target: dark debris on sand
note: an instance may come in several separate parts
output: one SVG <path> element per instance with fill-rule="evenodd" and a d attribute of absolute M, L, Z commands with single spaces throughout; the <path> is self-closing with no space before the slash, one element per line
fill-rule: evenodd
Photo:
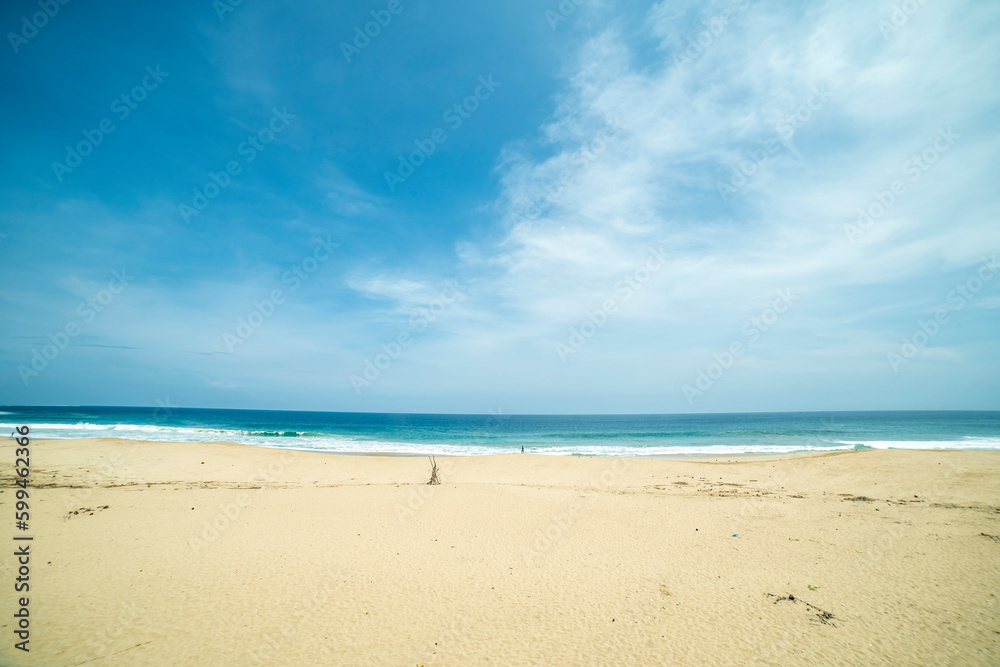
<path fill-rule="evenodd" d="M 768 597 L 775 598 L 774 604 L 790 601 L 794 603 L 801 603 L 805 605 L 810 609 L 816 612 L 816 618 L 811 620 L 816 620 L 823 624 L 838 627 L 832 621 L 836 617 L 830 612 L 826 611 L 791 594 L 783 596 L 778 596 L 774 594 L 764 593 Z"/>
<path fill-rule="evenodd" d="M 94 515 L 95 511 L 101 511 L 110 508 L 106 505 L 102 506 L 98 506 L 96 510 L 92 508 L 86 508 L 82 507 L 77 510 L 72 510 L 67 513 L 67 517 L 76 516 L 83 514 Z"/>

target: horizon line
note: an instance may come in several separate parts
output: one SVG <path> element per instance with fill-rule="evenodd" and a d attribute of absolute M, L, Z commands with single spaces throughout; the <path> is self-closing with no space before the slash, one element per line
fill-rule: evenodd
<path fill-rule="evenodd" d="M 783 414 L 864 414 L 887 413 L 944 412 L 965 413 L 1000 413 L 1000 410 L 968 409 L 906 409 L 850 410 L 837 409 L 827 410 L 768 410 L 713 412 L 616 413 L 559 413 L 447 412 L 390 412 L 368 411 L 318 410 L 300 410 L 261 408 L 230 408 L 177 406 L 173 405 L 153 406 L 98 405 L 0 405 L 0 410 L 29 408 L 124 409 L 159 411 L 186 410 L 205 410 L 243 412 L 277 412 L 323 414 L 399 415 L 416 416 L 477 416 L 497 418 L 502 417 L 566 417 L 585 416 L 604 417 L 631 416 L 635 417 L 666 416 L 752 415 Z"/>

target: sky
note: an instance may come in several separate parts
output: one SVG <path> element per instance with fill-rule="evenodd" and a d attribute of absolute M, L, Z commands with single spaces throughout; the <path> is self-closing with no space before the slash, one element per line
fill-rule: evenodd
<path fill-rule="evenodd" d="M 594 1 L 471 3 L 401 0 L 339 3 L 212 0 L 148 3 L 15 0 L 0 8 L 3 147 L 0 158 L 0 404 L 170 406 L 339 411 L 470 413 L 633 413 L 1000 408 L 1000 225 L 1000 46 L 1000 4 L 980 1 Z"/>

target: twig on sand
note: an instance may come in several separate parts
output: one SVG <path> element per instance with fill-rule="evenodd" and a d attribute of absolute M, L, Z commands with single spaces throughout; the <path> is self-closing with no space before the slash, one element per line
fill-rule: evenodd
<path fill-rule="evenodd" d="M 764 593 L 768 597 L 775 598 L 774 605 L 786 601 L 805 604 L 809 608 L 815 612 L 817 618 L 812 620 L 818 620 L 820 623 L 837 627 L 832 621 L 836 617 L 830 612 L 825 611 L 820 608 L 801 599 L 791 594 L 784 596 L 779 596 L 768 593 Z"/>
<path fill-rule="evenodd" d="M 434 456 L 429 456 L 431 463 L 431 476 L 428 485 L 437 485 L 441 483 L 438 477 L 438 470 L 435 458 Z"/>

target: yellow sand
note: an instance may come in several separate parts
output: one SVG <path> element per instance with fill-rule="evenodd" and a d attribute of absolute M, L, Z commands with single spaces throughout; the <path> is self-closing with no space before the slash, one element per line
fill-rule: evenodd
<path fill-rule="evenodd" d="M 33 443 L 30 654 L 13 650 L 13 548 L 3 549 L 0 664 L 9 665 L 611 665 L 998 665 L 1000 659 L 1000 454 L 987 452 L 880 451 L 708 461 L 595 458 L 516 455 L 438 459 L 442 484 L 430 487 L 427 458 L 336 456 L 224 444 L 150 443 L 103 439 Z M 6 441 L 1 461 L 0 538 L 13 545 L 13 441 Z"/>

